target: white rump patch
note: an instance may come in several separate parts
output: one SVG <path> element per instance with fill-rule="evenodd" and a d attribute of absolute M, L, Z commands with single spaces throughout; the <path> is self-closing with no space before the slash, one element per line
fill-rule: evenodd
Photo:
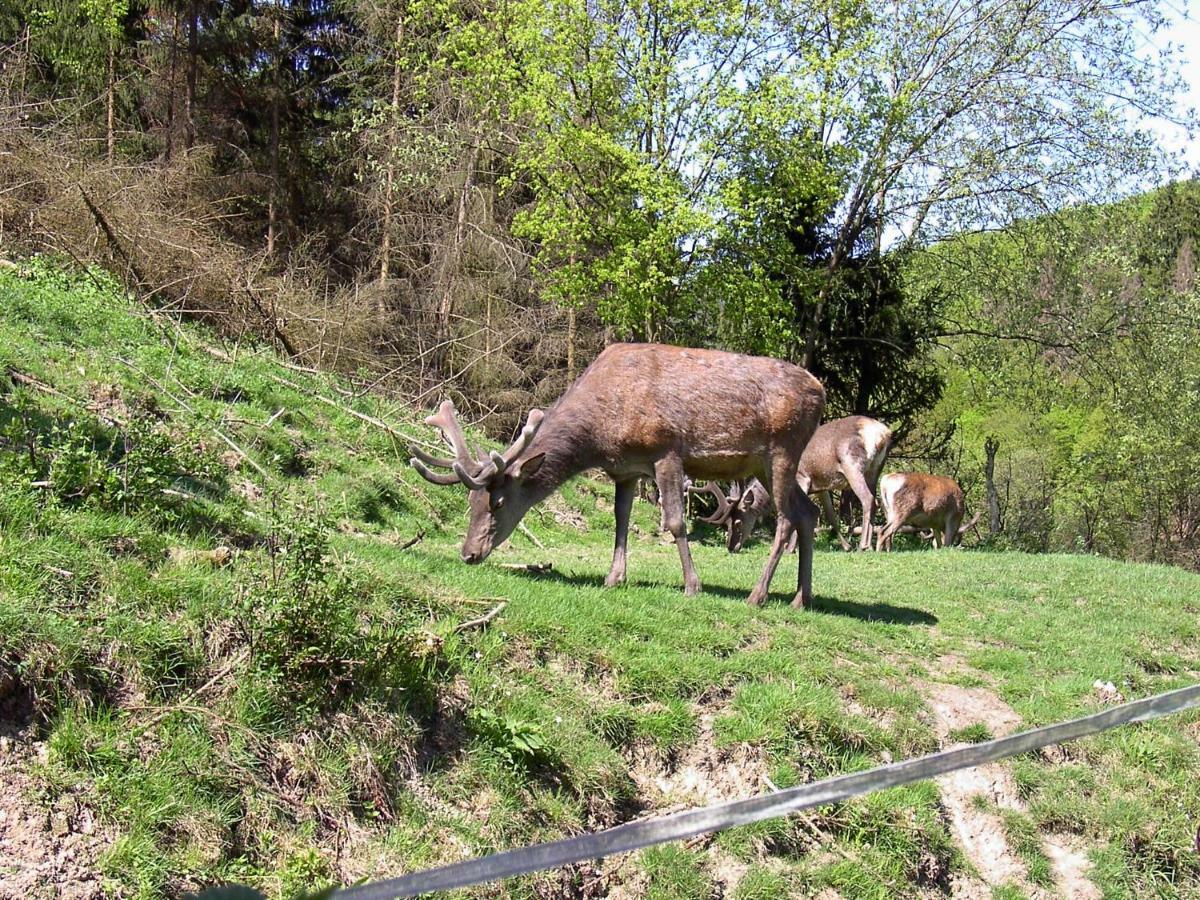
<path fill-rule="evenodd" d="M 868 459 L 875 460 L 891 440 L 891 430 L 881 422 L 873 420 L 860 425 L 859 432 Z"/>
<path fill-rule="evenodd" d="M 904 487 L 906 480 L 904 473 L 892 473 L 883 476 L 879 482 L 880 500 L 886 517 L 890 520 L 895 496 Z"/>

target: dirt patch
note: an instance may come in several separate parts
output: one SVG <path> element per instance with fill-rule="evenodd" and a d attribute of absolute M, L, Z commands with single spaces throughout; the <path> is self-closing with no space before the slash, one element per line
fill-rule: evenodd
<path fill-rule="evenodd" d="M 93 812 L 75 796 L 66 793 L 49 806 L 37 801 L 36 783 L 28 773 L 29 764 L 45 754 L 45 745 L 32 740 L 29 734 L 10 735 L 7 729 L 0 729 L 0 900 L 39 900 L 44 897 L 65 900 L 90 900 L 104 896 L 96 860 L 108 843 Z"/>
<path fill-rule="evenodd" d="M 1025 865 L 1012 851 L 1008 844 L 1002 822 L 998 817 L 976 806 L 976 797 L 982 796 L 1004 808 L 1016 808 L 1017 799 L 1011 777 L 997 765 L 987 765 L 950 773 L 937 779 L 952 832 L 967 857 L 989 885 L 999 885 L 1010 882 L 1025 886 L 1027 871 Z"/>
<path fill-rule="evenodd" d="M 994 692 L 986 688 L 968 688 L 950 684 L 926 683 L 919 686 L 934 712 L 934 727 L 940 741 L 945 742 L 951 733 L 976 724 L 985 725 L 994 737 L 1001 737 L 1013 732 L 1022 721 L 1015 711 Z"/>
<path fill-rule="evenodd" d="M 706 868 L 719 889 L 719 897 L 732 897 L 742 879 L 750 868 L 749 864 L 738 859 L 716 847 L 710 847 L 706 852 Z"/>
<path fill-rule="evenodd" d="M 1075 838 L 1065 835 L 1048 835 L 1043 838 L 1044 851 L 1051 863 L 1056 886 L 1062 895 L 1073 900 L 1100 900 L 1102 893 L 1088 877 L 1087 873 L 1092 865 L 1084 848 L 1080 846 Z"/>
<path fill-rule="evenodd" d="M 543 507 L 545 511 L 550 513 L 556 523 L 576 530 L 582 533 L 589 532 L 589 527 L 587 521 L 579 511 L 570 505 L 556 492 L 543 502 Z"/>
<path fill-rule="evenodd" d="M 1034 900 L 1053 896 L 1050 892 L 1029 882 L 1027 867 L 1008 845 L 1002 820 L 989 807 L 1025 811 L 1015 782 L 1004 763 L 993 763 L 946 774 L 936 779 L 951 832 L 980 877 L 954 876 L 951 885 L 951 896 L 965 900 L 991 897 L 993 885 L 1013 884 Z M 935 731 L 944 749 L 964 745 L 950 736 L 970 726 L 984 725 L 993 737 L 1002 737 L 1015 731 L 1021 723 L 1020 716 L 991 689 L 929 682 L 918 685 L 933 710 Z M 1086 876 L 1088 861 L 1085 853 L 1062 837 L 1043 837 L 1043 847 L 1054 868 L 1056 885 L 1063 896 L 1088 900 L 1102 896 Z M 954 659 L 951 666 L 961 674 L 961 660 Z"/>
<path fill-rule="evenodd" d="M 764 790 L 768 768 L 763 749 L 749 744 L 718 746 L 713 727 L 715 720 L 727 710 L 728 698 L 722 698 L 709 704 L 699 703 L 696 739 L 674 758 L 647 742 L 636 742 L 628 752 L 630 773 L 645 808 L 659 812 L 667 808 L 686 808 L 724 802 L 756 795 Z"/>

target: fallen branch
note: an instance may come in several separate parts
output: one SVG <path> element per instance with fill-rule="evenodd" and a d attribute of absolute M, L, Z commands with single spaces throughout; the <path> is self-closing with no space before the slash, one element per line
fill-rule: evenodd
<path fill-rule="evenodd" d="M 145 287 L 149 288 L 152 295 L 157 292 L 153 289 L 151 280 L 142 272 L 132 257 L 125 249 L 105 216 L 81 186 L 80 193 L 85 204 L 91 213 L 98 227 L 104 235 L 113 251 L 125 264 L 128 270 L 136 280 L 138 288 Z M 141 290 L 135 292 L 140 295 Z"/>
<path fill-rule="evenodd" d="M 34 389 L 40 392 L 76 402 L 73 398 L 53 387 L 40 381 L 33 377 L 22 373 L 16 370 L 10 369 L 8 372 L 9 377 L 15 382 Z"/>
<path fill-rule="evenodd" d="M 195 415 L 195 410 L 186 402 L 169 391 L 158 381 L 127 359 L 117 356 L 117 360 L 145 379 L 181 408 Z M 268 472 L 258 463 L 241 447 L 222 431 L 214 426 L 212 430 L 215 435 L 225 443 L 265 479 L 269 478 Z"/>
<path fill-rule="evenodd" d="M 96 415 L 99 420 L 112 427 L 121 427 L 122 423 L 116 419 L 90 407 L 83 401 L 69 395 L 33 377 L 10 368 L 7 373 L 12 381 L 40 392 L 63 399 Z M 39 483 L 34 482 L 35 486 L 43 486 Z"/>
<path fill-rule="evenodd" d="M 507 605 L 507 600 L 501 602 L 487 613 L 481 617 L 463 622 L 456 626 L 453 630 L 454 633 L 460 633 L 471 629 L 485 626 L 495 618 Z"/>
<path fill-rule="evenodd" d="M 315 399 L 344 413 L 381 429 L 398 439 L 409 443 L 412 439 L 384 421 L 373 416 L 362 413 L 332 399 L 313 393 L 297 384 L 274 374 L 268 373 L 269 377 L 276 381 Z"/>
<path fill-rule="evenodd" d="M 424 539 L 426 533 L 422 530 L 419 530 L 415 536 L 398 547 L 398 551 L 403 551 L 408 549 L 415 545 Z"/>
<path fill-rule="evenodd" d="M 523 522 L 518 524 L 519 530 L 539 549 L 544 551 L 546 548 L 542 543 L 527 527 Z"/>

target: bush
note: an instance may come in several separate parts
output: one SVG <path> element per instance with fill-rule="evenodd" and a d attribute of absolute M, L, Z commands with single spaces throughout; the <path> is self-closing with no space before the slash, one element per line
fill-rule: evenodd
<path fill-rule="evenodd" d="M 429 678 L 425 661 L 413 652 L 413 640 L 406 622 L 394 618 L 394 610 L 380 616 L 368 602 L 378 588 L 350 567 L 335 560 L 328 544 L 328 528 L 324 522 L 302 511 L 294 518 L 276 523 L 271 570 L 245 594 L 241 618 L 257 667 L 271 679 L 280 702 L 300 715 L 332 711 L 352 699 L 370 693 L 399 698 L 405 691 L 420 699 L 426 695 Z"/>

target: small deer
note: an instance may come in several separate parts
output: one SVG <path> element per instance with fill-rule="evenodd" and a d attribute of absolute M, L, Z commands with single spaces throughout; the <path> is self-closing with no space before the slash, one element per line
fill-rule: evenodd
<path fill-rule="evenodd" d="M 478 563 L 511 534 L 526 512 L 573 476 L 592 467 L 605 471 L 615 482 L 616 533 L 613 560 L 605 585 L 612 586 L 625 581 L 628 522 L 639 477 L 654 477 L 662 499 L 665 524 L 674 537 L 684 571 L 685 595 L 701 590 L 688 547 L 683 503 L 685 475 L 716 480 L 755 477 L 773 487 L 778 515 L 775 539 L 763 573 L 747 600 L 756 607 L 765 600 L 776 567 L 794 532 L 799 534 L 798 590 L 792 604 L 800 608 L 810 603 L 813 533 L 818 510 L 795 482 L 796 466 L 824 411 L 825 392 L 819 381 L 804 369 L 779 360 L 714 351 L 649 344 L 619 344 L 608 346 L 548 411 L 532 410 L 517 440 L 504 451 L 481 456 L 469 449 L 449 400 L 426 422 L 440 430 L 455 456 L 436 458 L 413 446 L 411 463 L 425 479 L 441 485 L 464 484 L 469 491 L 470 520 L 461 555 L 467 563 Z M 430 465 L 450 472 L 431 472 Z"/>
<path fill-rule="evenodd" d="M 906 472 L 885 474 L 879 481 L 880 497 L 887 523 L 878 534 L 876 550 L 891 550 L 893 536 L 905 526 L 912 526 L 918 530 L 931 529 L 934 546 L 951 547 L 959 542 L 963 534 L 973 526 L 979 518 L 979 512 L 968 523 L 960 525 L 965 514 L 965 499 L 962 490 L 954 480 L 943 476 L 921 473 Z"/>
<path fill-rule="evenodd" d="M 852 545 L 842 535 L 830 491 L 852 489 L 862 505 L 863 515 L 859 548 L 869 550 L 877 484 L 891 444 L 892 432 L 882 422 L 863 416 L 850 416 L 821 425 L 805 449 L 797 470 L 797 482 L 805 492 L 817 496 L 828 520 L 843 548 L 848 551 Z M 718 507 L 714 514 L 700 520 L 727 527 L 727 546 L 730 552 L 738 552 L 767 508 L 769 501 L 765 487 L 753 480 L 743 489 L 726 497 L 715 484 L 711 483 L 695 488 L 693 492 L 707 491 L 717 497 Z"/>

